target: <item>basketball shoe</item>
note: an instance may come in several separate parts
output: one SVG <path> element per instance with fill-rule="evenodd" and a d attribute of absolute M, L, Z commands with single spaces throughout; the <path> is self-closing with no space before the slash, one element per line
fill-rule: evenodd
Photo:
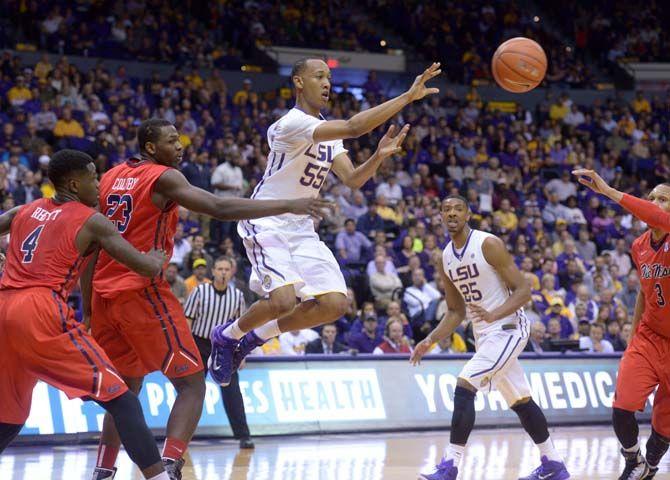
<path fill-rule="evenodd" d="M 421 474 L 421 478 L 428 480 L 456 480 L 458 473 L 458 469 L 454 465 L 453 460 L 442 459 L 441 463 L 436 466 L 436 471 L 431 474 Z"/>
<path fill-rule="evenodd" d="M 570 476 L 563 462 L 553 461 L 549 460 L 546 456 L 542 456 L 541 461 L 541 465 L 528 476 L 520 478 L 519 480 L 564 480 L 570 478 Z"/>

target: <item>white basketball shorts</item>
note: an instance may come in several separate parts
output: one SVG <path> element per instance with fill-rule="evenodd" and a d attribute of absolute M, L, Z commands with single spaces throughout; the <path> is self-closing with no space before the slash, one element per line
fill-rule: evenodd
<path fill-rule="evenodd" d="M 320 240 L 315 230 L 299 229 L 292 231 L 282 231 L 272 228 L 265 228 L 254 221 L 240 222 L 239 230 L 252 268 L 250 279 L 250 288 L 262 297 L 282 286 L 293 285 L 297 296 L 302 300 L 337 291 L 347 296 L 347 287 L 338 263 L 330 249 Z"/>
<path fill-rule="evenodd" d="M 518 327 L 514 329 L 494 331 L 481 336 L 476 340 L 476 352 L 463 368 L 459 376 L 476 388 L 486 393 L 495 389 L 499 391 L 510 407 L 521 398 L 531 397 L 531 389 L 518 358 L 519 354 L 524 350 L 528 340 L 527 334 L 521 332 Z"/>

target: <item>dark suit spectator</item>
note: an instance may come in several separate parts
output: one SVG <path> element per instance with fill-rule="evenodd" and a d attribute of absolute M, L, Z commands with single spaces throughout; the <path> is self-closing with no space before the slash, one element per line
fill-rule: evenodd
<path fill-rule="evenodd" d="M 541 353 L 551 351 L 551 346 L 549 341 L 546 337 L 546 327 L 542 322 L 538 321 L 531 325 L 529 340 L 524 350 L 524 351 L 529 352 Z"/>
<path fill-rule="evenodd" d="M 20 185 L 14 190 L 13 195 L 16 205 L 21 205 L 29 203 L 39 198 L 42 198 L 42 193 L 39 187 L 36 185 L 34 173 L 31 171 L 26 171 Z"/>
<path fill-rule="evenodd" d="M 356 225 L 356 229 L 372 239 L 378 231 L 384 231 L 385 226 L 384 221 L 377 213 L 377 205 L 374 203 L 370 203 L 367 213 L 359 217 Z"/>
<path fill-rule="evenodd" d="M 323 326 L 321 330 L 321 337 L 308 343 L 305 348 L 305 354 L 337 354 L 348 350 L 347 346 L 338 342 L 336 339 L 337 333 L 336 325 L 331 323 Z"/>

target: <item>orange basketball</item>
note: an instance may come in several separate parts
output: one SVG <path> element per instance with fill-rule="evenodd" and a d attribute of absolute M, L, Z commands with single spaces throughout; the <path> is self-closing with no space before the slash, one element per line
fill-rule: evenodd
<path fill-rule="evenodd" d="M 541 83 L 546 73 L 547 65 L 547 57 L 541 46 L 533 40 L 523 37 L 517 37 L 506 41 L 499 46 L 493 56 L 492 63 L 492 73 L 498 85 L 508 91 L 515 93 L 523 93 L 532 90 Z"/>

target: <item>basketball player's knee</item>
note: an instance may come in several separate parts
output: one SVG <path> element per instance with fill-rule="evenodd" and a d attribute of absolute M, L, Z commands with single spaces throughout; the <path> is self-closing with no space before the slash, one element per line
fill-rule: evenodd
<path fill-rule="evenodd" d="M 612 410 L 612 418 L 613 424 L 616 428 L 617 425 L 626 424 L 632 421 L 636 421 L 635 418 L 635 412 L 615 407 Z"/>
<path fill-rule="evenodd" d="M 347 297 L 340 293 L 329 293 L 318 298 L 319 305 L 322 310 L 324 322 L 335 320 L 343 316 L 346 312 L 348 308 L 348 304 Z"/>
<path fill-rule="evenodd" d="M 477 388 L 475 387 L 465 379 L 461 377 L 457 377 L 457 387 L 459 387 L 474 393 L 475 395 L 477 391 Z"/>
<path fill-rule="evenodd" d="M 137 396 L 129 390 L 121 395 L 111 400 L 104 402 L 96 402 L 114 417 L 116 423 L 122 418 L 126 418 L 131 421 L 139 419 L 143 419 L 143 415 L 141 405 Z"/>
<path fill-rule="evenodd" d="M 203 400 L 206 392 L 206 383 L 203 371 L 184 377 L 173 379 L 171 381 L 178 395 L 190 395 Z"/>
<path fill-rule="evenodd" d="M 271 293 L 269 299 L 269 304 L 272 318 L 278 318 L 291 312 L 296 307 L 296 298 L 292 287 L 289 289 L 279 289 Z"/>

